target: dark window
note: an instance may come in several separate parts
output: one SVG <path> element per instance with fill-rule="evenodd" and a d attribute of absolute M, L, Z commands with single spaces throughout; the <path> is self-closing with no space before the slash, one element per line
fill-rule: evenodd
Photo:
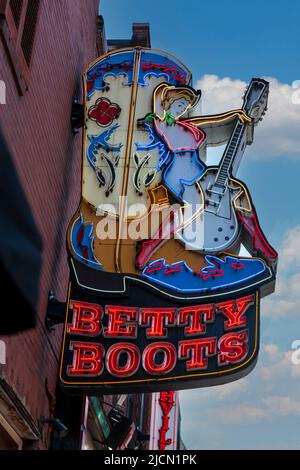
<path fill-rule="evenodd" d="M 18 88 L 20 94 L 23 95 L 28 88 L 30 77 L 30 68 L 32 60 L 34 44 L 34 40 L 36 31 L 40 4 L 40 0 L 0 0 L 0 17 L 3 19 L 0 22 L 0 37 L 4 42 L 5 47 L 8 54 L 14 77 L 15 77 Z"/>
<path fill-rule="evenodd" d="M 23 3 L 23 0 L 10 0 L 10 7 L 14 21 L 16 28 L 18 29 L 19 27 L 21 15 Z"/>
<path fill-rule="evenodd" d="M 29 0 L 28 3 L 25 19 L 22 37 L 21 43 L 21 47 L 24 55 L 25 61 L 29 67 L 32 55 L 33 45 L 36 27 L 39 7 L 40 0 Z"/>

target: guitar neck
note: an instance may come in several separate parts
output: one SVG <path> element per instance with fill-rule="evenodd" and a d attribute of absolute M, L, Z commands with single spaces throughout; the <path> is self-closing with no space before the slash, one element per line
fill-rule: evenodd
<path fill-rule="evenodd" d="M 230 139 L 226 147 L 218 169 L 214 184 L 223 188 L 226 188 L 227 182 L 230 175 L 236 174 L 242 156 L 246 145 L 246 130 L 247 124 L 243 123 L 238 120 L 235 126 Z M 267 108 L 267 104 L 269 88 L 269 84 L 265 80 L 257 78 L 253 78 L 244 95 L 244 101 L 242 109 L 246 112 L 246 114 L 252 117 L 254 125 L 257 124 L 264 114 Z"/>
<path fill-rule="evenodd" d="M 225 186 L 226 184 L 236 158 L 237 158 L 239 152 L 238 152 L 240 145 L 246 126 L 245 124 L 238 121 L 235 127 L 231 137 L 227 145 L 221 160 L 216 178 L 215 183 L 220 186 Z"/>

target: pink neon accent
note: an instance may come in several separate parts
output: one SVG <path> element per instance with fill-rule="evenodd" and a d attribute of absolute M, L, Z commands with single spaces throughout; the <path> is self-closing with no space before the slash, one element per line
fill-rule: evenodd
<path fill-rule="evenodd" d="M 271 246 L 268 242 L 264 234 L 261 229 L 256 216 L 255 212 L 253 211 L 250 216 L 246 216 L 238 212 L 238 216 L 249 232 L 252 234 L 253 238 L 254 248 L 260 249 L 265 256 L 271 259 L 277 259 L 277 253 Z"/>
<path fill-rule="evenodd" d="M 234 269 L 237 270 L 243 269 L 245 266 L 246 265 L 241 262 L 234 262 L 229 265 Z"/>
<path fill-rule="evenodd" d="M 201 130 L 189 124 L 184 121 L 177 121 L 176 120 L 175 125 L 181 125 L 181 126 L 186 128 L 188 131 L 192 133 L 195 141 L 195 146 L 193 147 L 179 147 L 175 149 L 172 147 L 168 139 L 164 133 L 161 130 L 158 125 L 157 120 L 153 120 L 157 131 L 163 138 L 167 144 L 168 148 L 173 152 L 184 150 L 185 151 L 194 151 L 198 149 L 201 144 L 202 144 L 206 137 L 206 134 Z"/>
<path fill-rule="evenodd" d="M 186 82 L 187 80 L 187 76 L 186 72 L 181 70 L 180 68 L 175 65 L 171 64 L 173 63 L 166 62 L 162 64 L 155 63 L 149 60 L 145 59 L 146 60 L 143 60 L 141 65 L 143 70 L 146 70 L 159 69 L 164 72 L 169 73 L 171 78 L 173 78 L 180 82 Z"/>
<path fill-rule="evenodd" d="M 204 281 L 211 277 L 219 277 L 224 275 L 224 271 L 223 269 L 219 269 L 215 268 L 217 269 L 212 270 L 207 273 L 205 273 L 199 272 L 199 273 Z"/>
<path fill-rule="evenodd" d="M 154 265 L 149 267 L 148 269 L 147 267 L 146 274 L 150 274 L 154 272 L 159 271 L 163 266 L 163 262 L 161 261 L 154 264 Z"/>
<path fill-rule="evenodd" d="M 204 132 L 200 129 L 190 124 L 185 121 L 177 121 L 176 124 L 183 126 L 191 132 L 192 132 L 195 138 L 196 142 L 198 142 L 198 146 L 204 141 L 206 136 Z"/>
<path fill-rule="evenodd" d="M 174 225 L 174 212 L 173 210 L 160 227 L 152 239 L 144 241 L 142 244 L 142 249 L 138 256 L 137 261 L 137 266 L 141 268 L 143 267 L 155 249 L 160 245 L 162 241 L 169 238 L 173 234 L 175 230 Z M 163 234 L 166 225 L 169 225 L 168 233 L 164 237 Z"/>
<path fill-rule="evenodd" d="M 182 265 L 180 264 L 178 264 L 176 265 L 170 266 L 166 268 L 165 267 L 164 274 L 167 275 L 175 273 L 180 272 L 182 268 Z"/>

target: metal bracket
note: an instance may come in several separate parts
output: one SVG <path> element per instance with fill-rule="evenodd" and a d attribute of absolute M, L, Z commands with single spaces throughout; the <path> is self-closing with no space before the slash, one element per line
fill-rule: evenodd
<path fill-rule="evenodd" d="M 48 303 L 46 317 L 45 321 L 47 328 L 49 332 L 53 331 L 53 330 L 56 325 L 64 323 L 65 319 L 66 311 L 66 302 L 62 302 L 58 301 L 55 295 L 54 291 L 50 291 L 48 297 Z"/>
<path fill-rule="evenodd" d="M 78 102 L 78 99 L 74 96 L 72 101 L 71 122 L 72 127 L 74 134 L 77 134 L 79 129 L 84 126 L 84 106 Z"/>

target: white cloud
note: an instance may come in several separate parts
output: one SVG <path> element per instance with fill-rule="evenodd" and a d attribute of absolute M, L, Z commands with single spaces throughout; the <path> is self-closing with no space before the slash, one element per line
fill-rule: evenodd
<path fill-rule="evenodd" d="M 237 381 L 234 381 L 224 385 L 211 387 L 200 389 L 189 390 L 180 392 L 180 401 L 187 403 L 193 406 L 197 405 L 201 401 L 202 404 L 204 400 L 211 401 L 211 400 L 222 401 L 227 398 L 231 399 L 247 389 L 247 380 L 248 379 L 244 378 Z"/>
<path fill-rule="evenodd" d="M 281 354 L 277 345 L 273 344 L 263 344 L 260 349 L 264 351 L 267 358 L 272 362 L 276 362 L 280 356 Z"/>
<path fill-rule="evenodd" d="M 284 241 L 282 245 L 280 256 L 282 260 L 284 265 L 288 265 L 292 263 L 296 265 L 300 265 L 300 226 L 298 225 L 291 229 L 286 235 Z"/>
<path fill-rule="evenodd" d="M 279 249 L 279 257 L 278 274 L 276 282 L 276 292 L 269 298 L 263 299 L 263 314 L 270 318 L 280 318 L 288 316 L 292 316 L 296 317 L 300 316 L 300 273 L 295 270 L 300 264 L 300 226 L 295 226 L 285 233 L 281 246 Z"/>
<path fill-rule="evenodd" d="M 252 157 L 262 159 L 282 157 L 281 158 L 300 158 L 300 103 L 296 104 L 295 97 L 295 90 L 292 85 L 279 83 L 275 78 L 264 77 L 270 82 L 270 89 L 268 109 L 263 121 L 255 128 L 255 134 L 254 145 L 249 147 L 247 151 Z M 205 75 L 198 81 L 194 87 L 202 89 L 202 104 L 201 110 L 203 114 L 211 114 L 225 111 L 242 106 L 242 97 L 247 86 L 246 82 L 239 80 L 234 80 L 228 77 L 222 78 L 215 75 Z"/>
<path fill-rule="evenodd" d="M 194 88 L 201 89 L 202 93 L 200 105 L 203 114 L 211 114 L 223 112 L 232 109 L 241 107 L 242 103 L 242 97 L 246 88 L 246 83 L 238 79 L 234 80 L 230 78 L 221 78 L 215 75 L 205 75 L 197 82 Z"/>
<path fill-rule="evenodd" d="M 264 316 L 272 319 L 278 319 L 289 316 L 294 317 L 300 317 L 300 273 L 295 274 L 287 276 L 283 278 L 281 274 L 276 281 L 276 291 L 270 298 L 262 299 L 262 303 L 263 307 L 262 311 Z"/>
<path fill-rule="evenodd" d="M 269 433 L 275 432 L 274 443 L 280 438 L 280 443 L 283 447 L 290 448 L 292 444 L 288 441 L 283 445 L 286 423 L 282 420 L 300 415 L 300 403 L 299 399 L 300 385 L 300 366 L 293 365 L 291 359 L 292 351 L 283 351 L 275 343 L 262 343 L 260 350 L 259 361 L 253 373 L 246 378 L 223 386 L 180 392 L 180 401 L 183 420 L 182 425 L 183 438 L 189 448 L 236 448 L 238 441 L 238 447 L 243 448 L 249 444 L 249 436 L 246 430 L 250 427 L 261 435 L 262 428 Z M 253 448 L 259 448 L 261 444 L 256 434 L 253 438 Z M 223 438 L 225 432 L 227 437 Z M 262 443 L 262 448 L 266 444 Z"/>
<path fill-rule="evenodd" d="M 273 415 L 273 414 L 281 416 L 300 415 L 300 402 L 287 396 L 272 396 L 262 400 L 263 404 L 267 407 L 269 413 Z"/>
<path fill-rule="evenodd" d="M 279 351 L 278 347 L 274 345 L 267 345 L 262 347 L 262 348 L 266 354 L 265 360 L 259 362 L 259 366 L 256 370 L 256 374 L 264 381 L 273 381 L 278 379 L 285 380 L 285 382 L 289 382 L 292 379 L 299 379 L 300 375 L 300 365 L 295 365 L 292 361 L 292 357 L 293 351 Z M 266 351 L 266 346 L 272 347 L 276 348 L 272 351 Z"/>
<path fill-rule="evenodd" d="M 300 402 L 288 396 L 271 396 L 262 399 L 259 405 L 242 404 L 231 407 L 222 408 L 218 407 L 209 409 L 207 413 L 210 419 L 219 421 L 218 423 L 222 422 L 226 424 L 253 422 L 259 421 L 267 419 L 271 419 L 275 416 L 289 416 L 300 415 Z"/>
<path fill-rule="evenodd" d="M 256 406 L 250 405 L 245 404 L 232 407 L 222 408 L 213 408 L 207 411 L 208 414 L 211 419 L 216 420 L 220 423 L 220 421 L 227 424 L 230 423 L 240 423 L 257 421 L 266 418 L 267 414 L 264 409 Z"/>

